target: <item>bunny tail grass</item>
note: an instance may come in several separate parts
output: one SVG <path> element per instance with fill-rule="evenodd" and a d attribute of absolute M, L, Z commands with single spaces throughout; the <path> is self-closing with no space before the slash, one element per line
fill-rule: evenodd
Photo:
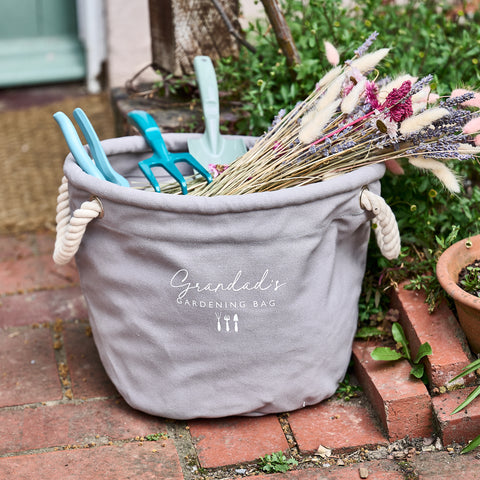
<path fill-rule="evenodd" d="M 431 171 L 442 183 L 450 192 L 455 193 L 460 193 L 460 186 L 457 178 L 453 171 L 452 171 L 443 163 L 439 161 L 433 159 L 429 159 L 422 157 L 409 157 L 409 163 L 418 168 Z"/>

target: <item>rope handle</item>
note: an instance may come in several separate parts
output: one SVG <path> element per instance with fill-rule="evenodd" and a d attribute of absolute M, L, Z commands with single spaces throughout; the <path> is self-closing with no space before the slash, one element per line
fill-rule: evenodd
<path fill-rule="evenodd" d="M 73 212 L 73 216 L 70 213 L 68 187 L 68 183 L 66 177 L 62 177 L 62 182 L 59 188 L 59 193 L 57 197 L 56 234 L 56 238 L 53 256 L 54 262 L 59 265 L 67 264 L 75 255 L 80 245 L 88 223 L 95 218 L 103 216 L 103 208 L 99 199 L 94 196 L 92 200 L 83 202 L 81 206 Z"/>
<path fill-rule="evenodd" d="M 375 215 L 372 223 L 376 223 L 375 234 L 377 243 L 383 256 L 389 260 L 396 259 L 399 255 L 401 246 L 399 229 L 394 214 L 389 206 L 382 197 L 371 192 L 365 187 L 362 191 L 360 198 L 360 204 L 365 210 L 370 211 Z"/>
<path fill-rule="evenodd" d="M 95 218 L 103 216 L 103 208 L 100 200 L 96 197 L 89 201 L 83 202 L 81 206 L 70 215 L 68 185 L 67 178 L 63 176 L 57 199 L 56 232 L 57 232 L 53 258 L 56 264 L 63 265 L 69 262 L 77 252 L 88 224 Z M 363 188 L 360 198 L 360 204 L 365 210 L 370 211 L 374 214 L 374 221 L 377 225 L 375 232 L 377 243 L 383 256 L 390 260 L 397 258 L 400 253 L 400 235 L 395 217 L 391 209 L 382 197 L 371 192 L 367 188 Z"/>

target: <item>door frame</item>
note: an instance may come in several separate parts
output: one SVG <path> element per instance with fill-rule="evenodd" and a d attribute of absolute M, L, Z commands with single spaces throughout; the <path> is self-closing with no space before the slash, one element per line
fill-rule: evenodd
<path fill-rule="evenodd" d="M 86 63 L 86 82 L 87 90 L 91 93 L 97 93 L 101 91 L 102 87 L 99 77 L 102 71 L 102 66 L 107 57 L 106 36 L 106 20 L 104 0 L 76 0 L 77 14 L 77 20 L 79 36 L 84 46 Z"/>

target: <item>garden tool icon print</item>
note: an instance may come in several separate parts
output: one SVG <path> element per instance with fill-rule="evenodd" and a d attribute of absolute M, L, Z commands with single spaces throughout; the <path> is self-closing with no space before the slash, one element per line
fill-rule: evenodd
<path fill-rule="evenodd" d="M 234 314 L 232 318 L 230 314 L 222 314 L 220 313 L 215 313 L 217 323 L 216 327 L 218 332 L 220 332 L 223 330 L 226 332 L 232 332 L 239 333 L 239 319 L 238 314 Z"/>

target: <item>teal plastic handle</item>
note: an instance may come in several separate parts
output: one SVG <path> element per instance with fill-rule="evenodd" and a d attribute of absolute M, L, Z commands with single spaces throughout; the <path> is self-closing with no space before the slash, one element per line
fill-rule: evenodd
<path fill-rule="evenodd" d="M 147 112 L 143 110 L 134 110 L 129 112 L 128 112 L 127 116 L 134 124 L 140 132 L 144 132 L 150 128 L 158 128 L 158 124 L 157 126 L 155 119 Z"/>
<path fill-rule="evenodd" d="M 122 176 L 113 169 L 100 143 L 100 141 L 92 125 L 84 111 L 80 108 L 76 108 L 73 113 L 74 117 L 86 139 L 89 146 L 96 165 L 103 175 L 105 179 L 111 182 L 122 186 L 129 187 L 129 182 Z"/>
<path fill-rule="evenodd" d="M 168 160 L 170 153 L 167 148 L 160 130 L 154 118 L 148 112 L 140 110 L 135 110 L 127 113 L 128 120 L 138 129 L 154 152 L 161 156 L 164 160 Z"/>
<path fill-rule="evenodd" d="M 215 153 L 220 152 L 222 148 L 221 142 L 222 140 L 219 131 L 220 114 L 219 103 L 218 88 L 215 71 L 211 59 L 207 56 L 198 56 L 194 58 L 194 68 L 199 89 L 205 121 L 205 133 L 211 150 Z"/>
<path fill-rule="evenodd" d="M 104 176 L 96 166 L 84 148 L 73 124 L 69 118 L 62 112 L 56 112 L 53 116 L 62 131 L 67 144 L 77 163 L 82 169 L 86 173 L 100 179 L 105 180 Z"/>

